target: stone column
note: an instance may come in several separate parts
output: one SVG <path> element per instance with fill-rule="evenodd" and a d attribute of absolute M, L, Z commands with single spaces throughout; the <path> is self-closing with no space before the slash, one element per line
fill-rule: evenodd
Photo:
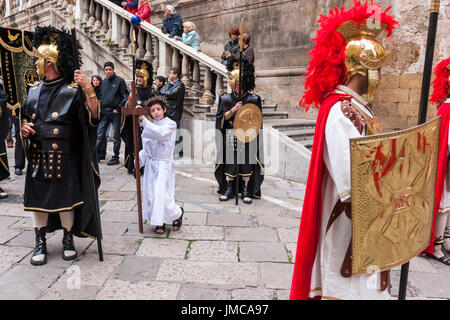
<path fill-rule="evenodd" d="M 87 23 L 89 18 L 89 0 L 83 0 L 83 9 L 82 22 L 83 22 Z"/>
<path fill-rule="evenodd" d="M 156 37 L 155 36 L 154 54 L 153 66 L 153 70 L 157 72 L 158 75 L 161 75 L 159 74 L 160 58 L 160 42 L 158 38 Z"/>
<path fill-rule="evenodd" d="M 193 83 L 191 89 L 197 90 L 201 90 L 200 83 L 200 71 L 199 62 L 198 60 L 194 60 L 193 77 Z"/>
<path fill-rule="evenodd" d="M 136 57 L 140 59 L 144 58 L 145 52 L 144 46 L 145 38 L 145 31 L 141 28 L 139 28 L 138 33 L 138 40 L 137 38 L 138 44 L 138 48 L 136 52 Z"/>
<path fill-rule="evenodd" d="M 211 70 L 207 67 L 206 67 L 204 83 L 204 91 L 203 95 L 200 100 L 200 103 L 203 104 L 208 105 L 212 105 L 214 102 L 214 98 L 211 92 L 212 86 L 212 81 Z"/>
<path fill-rule="evenodd" d="M 106 7 L 102 7 L 102 14 L 101 18 L 102 26 L 100 30 L 100 33 L 104 35 L 106 35 L 108 31 L 108 11 Z"/>
<path fill-rule="evenodd" d="M 173 50 L 172 60 L 171 67 L 174 68 L 179 69 L 177 70 L 181 72 L 180 63 L 180 53 L 176 48 L 172 48 Z"/>
<path fill-rule="evenodd" d="M 113 13 L 110 11 L 105 7 L 104 10 L 107 11 L 108 18 L 107 23 L 108 26 L 106 35 L 106 39 L 112 39 L 112 28 L 113 30 L 112 23 L 112 19 Z"/>
<path fill-rule="evenodd" d="M 101 3 L 96 3 L 96 7 L 95 16 L 96 20 L 94 26 L 94 30 L 99 32 L 102 26 L 102 6 L 99 4 Z"/>
<path fill-rule="evenodd" d="M 95 23 L 95 2 L 94 0 L 90 0 L 89 14 L 88 27 L 93 27 Z"/>
<path fill-rule="evenodd" d="M 173 52 L 172 47 L 163 41 L 158 39 L 159 41 L 159 65 L 157 73 L 158 75 L 166 77 L 169 75 L 171 67 L 172 67 L 172 60 Z"/>
<path fill-rule="evenodd" d="M 122 39 L 121 37 L 120 47 L 125 49 L 128 47 L 129 43 L 128 37 L 129 31 L 128 24 L 126 20 L 125 19 L 121 19 L 122 24 L 121 27 L 121 31 Z"/>
<path fill-rule="evenodd" d="M 150 33 L 146 32 L 145 33 L 146 38 L 145 43 L 145 50 L 146 52 L 144 56 L 144 59 L 152 63 L 153 63 L 154 57 L 153 52 L 153 48 L 152 37 Z"/>
<path fill-rule="evenodd" d="M 191 87 L 190 74 L 190 66 L 189 57 L 188 55 L 183 53 L 182 56 L 183 56 L 182 61 L 182 76 L 181 80 L 185 85 L 187 87 Z"/>

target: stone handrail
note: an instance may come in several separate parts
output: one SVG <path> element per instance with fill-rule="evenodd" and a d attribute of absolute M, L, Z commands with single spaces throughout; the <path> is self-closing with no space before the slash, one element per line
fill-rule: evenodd
<path fill-rule="evenodd" d="M 209 105 L 214 104 L 214 98 L 211 92 L 213 85 L 213 73 L 216 77 L 216 93 L 220 94 L 225 91 L 224 82 L 227 76 L 226 67 L 219 62 L 187 45 L 181 41 L 170 38 L 154 25 L 142 21 L 138 29 L 135 50 L 136 58 L 150 61 L 157 74 L 167 77 L 171 68 L 176 68 L 181 71 L 181 79 L 188 89 L 201 95 L 200 104 Z M 129 60 L 133 50 L 131 41 L 134 28 L 131 23 L 132 14 L 108 0 L 76 0 L 75 16 L 77 27 L 81 30 L 89 30 L 90 35 L 116 51 L 118 59 Z M 41 2 L 40 0 L 6 0 L 6 17 L 25 10 Z M 50 4 L 63 12 L 67 7 L 67 0 L 49 0 Z M 201 82 L 200 69 L 204 69 L 204 78 Z"/>

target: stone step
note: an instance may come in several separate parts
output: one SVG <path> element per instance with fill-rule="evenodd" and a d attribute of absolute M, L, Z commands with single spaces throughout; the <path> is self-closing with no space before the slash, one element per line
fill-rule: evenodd
<path fill-rule="evenodd" d="M 315 130 L 313 129 L 304 129 L 300 130 L 291 130 L 281 131 L 285 134 L 291 138 L 296 141 L 305 141 L 309 140 L 314 137 L 314 134 Z"/>
<path fill-rule="evenodd" d="M 263 118 L 266 119 L 287 119 L 289 115 L 288 112 L 273 111 L 265 112 L 263 109 Z"/>
<path fill-rule="evenodd" d="M 211 105 L 207 105 L 197 104 L 195 105 L 194 106 L 194 110 L 192 110 L 196 113 L 199 113 L 204 114 L 209 113 L 212 106 Z"/>
<path fill-rule="evenodd" d="M 316 121 L 314 120 L 298 119 L 284 119 L 286 120 L 278 121 L 272 121 L 271 124 L 274 128 L 279 130 L 280 131 L 286 131 L 304 129 L 311 129 L 315 128 Z"/>
<path fill-rule="evenodd" d="M 304 140 L 306 141 L 301 141 L 299 142 L 305 146 L 305 147 L 311 151 L 313 146 L 313 140 Z"/>
<path fill-rule="evenodd" d="M 267 104 L 268 105 L 263 104 L 262 107 L 263 111 L 276 111 L 277 105 Z"/>

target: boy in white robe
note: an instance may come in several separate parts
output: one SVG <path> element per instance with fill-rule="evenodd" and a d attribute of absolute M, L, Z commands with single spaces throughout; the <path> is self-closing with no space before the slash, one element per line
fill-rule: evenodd
<path fill-rule="evenodd" d="M 141 115 L 140 118 L 143 131 L 141 136 L 143 148 L 139 153 L 140 166 L 145 168 L 143 182 L 142 211 L 144 220 L 148 220 L 150 224 L 155 226 L 155 232 L 159 234 L 164 234 L 166 223 L 172 223 L 172 228 L 175 232 L 181 227 L 184 210 L 175 203 L 175 171 L 173 165 L 173 154 L 175 146 L 177 124 L 166 116 L 167 106 L 165 97 L 157 96 L 150 99 L 146 102 L 146 106 L 150 108 L 153 122 Z"/>

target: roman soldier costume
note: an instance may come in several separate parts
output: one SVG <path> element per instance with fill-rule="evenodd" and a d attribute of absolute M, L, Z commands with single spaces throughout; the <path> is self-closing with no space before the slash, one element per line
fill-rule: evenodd
<path fill-rule="evenodd" d="M 262 106 L 260 97 L 249 93 L 255 88 L 255 82 L 254 67 L 245 60 L 240 61 L 233 59 L 227 67 L 233 93 L 220 96 L 216 118 L 216 160 L 215 177 L 218 183 L 218 193 L 222 195 L 220 201 L 226 201 L 234 197 L 236 192 L 240 192 L 241 196 L 245 203 L 251 203 L 253 198 L 261 198 L 261 185 L 264 179 L 264 155 L 261 130 L 262 128 Z M 252 115 L 260 121 L 255 122 L 258 127 L 252 128 L 256 134 L 250 142 L 243 139 L 234 139 L 238 133 L 235 131 L 238 124 L 237 116 L 239 112 L 244 112 L 250 116 L 245 122 L 252 123 Z M 242 71 L 241 97 L 238 96 L 235 90 L 239 79 L 240 67 Z M 242 102 L 243 108 L 234 114 L 232 109 L 238 102 Z M 235 190 L 235 180 L 238 175 L 242 178 L 239 190 Z M 235 162 L 234 154 L 237 149 L 237 162 Z M 227 119 L 226 114 L 232 116 Z"/>
<path fill-rule="evenodd" d="M 28 159 L 24 195 L 24 210 L 34 212 L 33 219 L 44 214 L 48 214 L 48 219 L 41 228 L 35 227 L 36 237 L 36 249 L 31 261 L 32 265 L 40 265 L 46 262 L 45 254 L 47 254 L 45 234 L 60 229 L 64 229 L 63 247 L 65 252 L 71 251 L 76 254 L 67 257 L 63 252 L 63 259 L 70 260 L 77 257 L 72 237 L 101 237 L 96 220 L 98 213 L 98 190 L 100 180 L 97 157 L 95 150 L 96 134 L 96 127 L 100 113 L 100 104 L 97 108 L 98 118 L 93 118 L 89 107 L 79 93 L 78 84 L 74 82 L 75 59 L 71 36 L 64 30 L 58 30 L 53 27 L 37 27 L 33 39 L 33 45 L 39 58 L 38 69 L 42 76 L 46 73 L 43 65 L 51 61 L 60 77 L 50 80 L 44 77 L 42 81 L 34 83 L 30 89 L 22 111 L 22 123 L 32 122 L 36 133 L 23 140 Z M 64 227 L 63 216 L 68 217 L 67 212 L 72 215 L 73 222 L 71 230 Z M 43 260 L 32 260 L 37 255 L 44 256 Z M 95 98 L 95 93 L 91 92 L 88 97 Z M 94 183 L 87 178 L 93 175 Z"/>
<path fill-rule="evenodd" d="M 8 133 L 9 126 L 9 122 L 7 108 L 6 104 L 8 96 L 3 90 L 0 85 L 0 181 L 1 181 L 9 177 L 10 175 L 8 163 L 7 152 L 5 140 Z M 0 187 L 0 199 L 7 198 L 8 196 L 6 192 Z"/>
<path fill-rule="evenodd" d="M 441 116 L 441 121 L 439 145 L 439 154 L 434 213 L 434 222 L 433 233 L 430 245 L 425 251 L 428 256 L 450 266 L 450 215 L 448 214 L 450 210 L 450 179 L 449 164 L 450 138 L 449 134 L 450 114 L 450 57 L 439 63 L 434 69 L 435 79 L 432 84 L 433 88 L 433 92 L 430 101 L 438 107 L 437 116 Z"/>
<path fill-rule="evenodd" d="M 351 267 L 352 263 L 351 243 L 352 233 L 352 194 L 350 168 L 350 139 L 380 133 L 381 129 L 370 104 L 380 80 L 378 71 L 387 64 L 390 54 L 384 48 L 381 42 L 375 39 L 384 29 L 389 37 L 398 23 L 377 5 L 362 4 L 356 0 L 352 9 L 336 8 L 331 11 L 329 16 L 321 16 L 319 20 L 320 27 L 315 38 L 305 82 L 305 91 L 299 105 L 307 110 L 311 104 L 319 108 L 316 126 L 312 154 L 300 225 L 290 299 L 385 299 L 390 296 L 387 290 L 389 283 L 387 273 L 377 274 L 380 280 L 375 288 L 370 288 L 368 284 L 372 275 L 353 275 Z M 363 96 L 346 86 L 356 74 L 363 76 L 368 86 L 367 96 Z M 375 10 L 380 13 L 374 21 L 368 19 L 373 19 Z"/>
<path fill-rule="evenodd" d="M 136 105 L 141 106 L 150 98 L 156 95 L 156 91 L 152 87 L 153 68 L 151 63 L 147 61 L 138 59 L 136 62 L 136 69 L 135 73 L 137 77 L 143 77 L 144 81 L 143 84 L 136 84 Z M 129 174 L 133 174 L 134 170 L 134 150 L 133 127 L 133 121 L 131 116 L 122 116 L 121 136 L 125 144 L 125 166 L 127 169 Z M 141 135 L 142 131 L 141 128 L 138 136 L 139 142 L 139 150 L 142 150 L 142 142 Z M 128 105 L 132 102 L 129 98 Z"/>

